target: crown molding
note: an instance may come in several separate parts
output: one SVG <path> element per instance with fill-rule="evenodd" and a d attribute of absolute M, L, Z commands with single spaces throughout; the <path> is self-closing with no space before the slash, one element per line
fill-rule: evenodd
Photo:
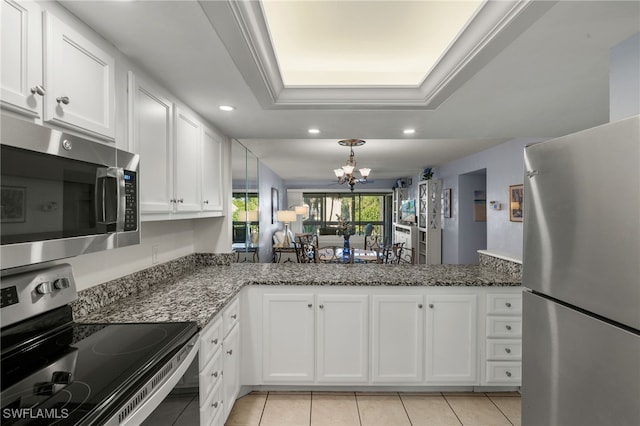
<path fill-rule="evenodd" d="M 520 0 L 487 0 L 469 22 L 432 69 L 427 72 L 424 80 L 418 86 L 284 86 L 260 1 L 226 0 L 222 1 L 202 1 L 201 6 L 246 82 L 264 109 L 425 109 L 435 109 L 554 5 L 558 1 Z"/>

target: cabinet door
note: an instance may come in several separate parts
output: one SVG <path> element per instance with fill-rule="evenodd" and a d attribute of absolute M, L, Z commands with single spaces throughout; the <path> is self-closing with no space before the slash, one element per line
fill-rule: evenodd
<path fill-rule="evenodd" d="M 310 382 L 314 380 L 314 356 L 315 352 L 314 337 L 314 296 L 307 294 L 264 294 L 263 299 L 262 344 L 263 380 L 270 383 L 277 382 Z"/>
<path fill-rule="evenodd" d="M 81 130 L 91 134 L 111 140 L 115 139 L 115 93 L 114 88 L 115 82 L 114 59 L 53 15 L 45 11 L 45 86 L 47 90 L 45 97 L 45 110 L 44 119 L 57 124 Z"/>
<path fill-rule="evenodd" d="M 223 396 L 224 394 L 223 405 L 226 418 L 231 410 L 238 393 L 240 385 L 239 380 L 239 330 L 240 326 L 238 323 L 224 339 L 222 347 L 223 365 Z"/>
<path fill-rule="evenodd" d="M 176 127 L 175 150 L 175 191 L 174 191 L 176 211 L 201 211 L 200 170 L 198 166 L 200 163 L 201 125 L 197 120 L 176 107 Z"/>
<path fill-rule="evenodd" d="M 423 344 L 424 318 L 423 295 L 373 295 L 373 302 L 372 359 L 373 365 L 373 383 L 387 382 L 408 383 L 421 381 L 423 373 Z"/>
<path fill-rule="evenodd" d="M 2 107 L 36 118 L 40 118 L 43 104 L 43 90 L 36 90 L 38 86 L 43 86 L 42 71 L 42 27 L 41 8 L 33 1 L 24 1 L 2 0 L 1 8 L 0 51 L 0 59 L 2 66 L 0 77 Z"/>
<path fill-rule="evenodd" d="M 318 305 L 317 340 L 318 345 L 317 356 L 318 382 L 366 382 L 368 378 L 368 295 L 319 295 L 317 301 Z"/>
<path fill-rule="evenodd" d="M 222 211 L 222 141 L 218 135 L 208 128 L 204 127 L 203 131 L 201 165 L 202 163 L 202 210 L 207 211 Z"/>
<path fill-rule="evenodd" d="M 467 384 L 475 384 L 478 378 L 477 371 L 478 358 L 477 347 L 477 295 L 427 295 L 426 356 L 426 381 L 431 384 L 450 384 L 454 383 Z"/>
<path fill-rule="evenodd" d="M 173 106 L 172 102 L 160 94 L 153 88 L 132 73 L 129 72 L 130 150 L 141 155 L 140 171 L 142 178 L 140 182 L 140 204 L 142 213 L 169 213 L 173 207 L 170 201 L 173 192 L 172 141 L 172 134 Z"/>

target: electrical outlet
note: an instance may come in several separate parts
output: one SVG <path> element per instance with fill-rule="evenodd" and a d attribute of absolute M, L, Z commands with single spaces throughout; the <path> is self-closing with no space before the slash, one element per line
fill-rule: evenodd
<path fill-rule="evenodd" d="M 152 264 L 154 264 L 158 263 L 158 252 L 159 248 L 156 244 L 156 246 L 152 246 Z"/>

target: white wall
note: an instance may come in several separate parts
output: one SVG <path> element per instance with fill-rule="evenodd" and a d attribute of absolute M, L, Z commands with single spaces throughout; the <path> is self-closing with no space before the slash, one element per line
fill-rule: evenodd
<path fill-rule="evenodd" d="M 610 121 L 616 121 L 636 115 L 640 114 L 640 32 L 631 37 L 611 49 L 610 56 Z"/>
<path fill-rule="evenodd" d="M 488 210 L 486 226 L 487 249 L 507 255 L 518 259 L 522 258 L 523 229 L 522 222 L 510 222 L 507 210 L 509 185 L 523 184 L 524 167 L 523 160 L 523 149 L 529 143 L 539 142 L 544 139 L 536 138 L 519 138 L 467 157 L 454 161 L 436 169 L 433 177 L 443 180 L 443 189 L 452 188 L 452 218 L 443 218 L 442 253 L 442 262 L 450 264 L 467 263 L 470 259 L 460 257 L 460 246 L 465 243 L 465 234 L 460 225 L 460 193 L 459 176 L 482 169 L 486 169 L 486 183 L 487 207 L 490 201 L 497 201 L 503 205 L 503 209 L 499 211 Z"/>

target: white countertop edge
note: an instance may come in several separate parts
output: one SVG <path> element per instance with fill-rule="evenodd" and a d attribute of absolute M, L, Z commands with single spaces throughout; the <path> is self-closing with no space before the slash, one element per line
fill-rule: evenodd
<path fill-rule="evenodd" d="M 491 250 L 477 250 L 478 253 L 505 260 L 520 264 L 522 264 L 522 259 L 520 259 L 516 258 L 511 255 Z"/>

